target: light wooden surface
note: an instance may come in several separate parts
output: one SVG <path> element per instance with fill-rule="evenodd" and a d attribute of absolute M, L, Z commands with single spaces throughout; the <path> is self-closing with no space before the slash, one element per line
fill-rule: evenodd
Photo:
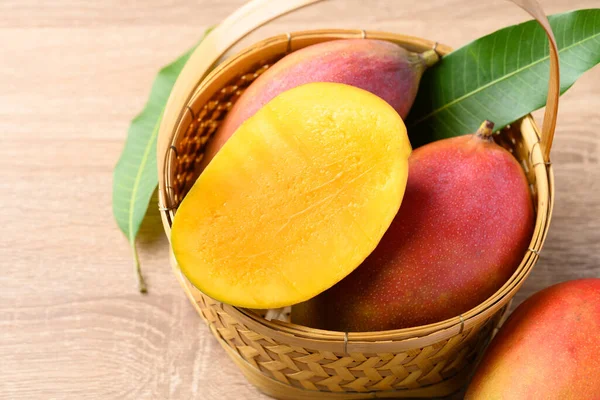
<path fill-rule="evenodd" d="M 249 385 L 218 345 L 189 304 L 169 269 L 166 243 L 155 207 L 143 226 L 138 247 L 151 294 L 144 296 L 137 294 L 129 246 L 114 222 L 111 210 L 112 170 L 122 149 L 129 121 L 142 108 L 156 71 L 196 42 L 204 28 L 220 20 L 241 4 L 241 0 L 198 1 L 170 0 L 141 2 L 64 0 L 60 1 L 4 0 L 0 2 L 0 287 L 0 399 L 266 399 Z M 553 223 L 539 262 L 517 298 L 518 302 L 545 286 L 569 279 L 600 276 L 600 67 L 586 74 L 561 100 L 553 158 L 556 174 L 557 197 Z M 390 30 L 437 40 L 456 47 L 501 27 L 527 19 L 525 13 L 502 0 L 429 0 L 421 2 L 338 0 L 288 16 L 255 34 L 247 43 L 265 35 L 308 28 L 346 27 Z M 550 0 L 542 2 L 548 13 L 598 6 L 597 0 Z"/>

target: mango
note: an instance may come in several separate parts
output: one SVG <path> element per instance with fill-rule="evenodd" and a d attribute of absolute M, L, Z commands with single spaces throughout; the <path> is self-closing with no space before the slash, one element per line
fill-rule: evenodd
<path fill-rule="evenodd" d="M 600 289 L 600 279 L 589 278 L 564 282 L 545 289 L 533 295 L 518 307 L 509 318 L 493 340 L 483 358 L 467 391 L 466 400 L 565 400 L 600 399 Z"/>
<path fill-rule="evenodd" d="M 415 99 L 421 77 L 426 68 L 437 62 L 439 58 L 433 50 L 420 54 L 412 53 L 397 45 L 387 41 L 364 39 L 351 39 L 329 41 L 309 46 L 291 53 L 277 62 L 251 84 L 233 106 L 215 135 L 207 145 L 204 157 L 199 166 L 200 173 L 223 145 L 241 124 L 277 95 L 287 90 L 303 84 L 315 82 L 331 82 L 347 84 L 364 89 L 380 97 L 389 103 L 399 114 L 404 119 L 407 115 Z"/>
<path fill-rule="evenodd" d="M 309 299 L 333 285 L 351 272 L 373 251 L 398 211 L 405 189 L 408 171 L 408 159 L 411 149 L 403 121 L 389 104 L 369 92 L 347 85 L 331 83 L 311 83 L 291 89 L 277 96 L 239 127 L 197 180 L 177 210 L 172 227 L 172 249 L 182 272 L 197 288 L 214 299 L 236 306 L 261 309 L 287 306 Z"/>
<path fill-rule="evenodd" d="M 352 274 L 324 293 L 292 309 L 292 322 L 318 328 L 340 331 L 377 331 L 412 327 L 438 322 L 464 313 L 487 299 L 509 279 L 524 256 L 532 235 L 534 213 L 527 180 L 518 162 L 508 151 L 494 143 L 491 137 L 493 124 L 486 121 L 475 134 L 436 141 L 415 150 L 409 160 L 409 175 L 404 199 L 398 214 L 375 251 Z"/>

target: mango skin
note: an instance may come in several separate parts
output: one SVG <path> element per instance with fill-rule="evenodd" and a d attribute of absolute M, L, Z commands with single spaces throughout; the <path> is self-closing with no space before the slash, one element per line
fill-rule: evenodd
<path fill-rule="evenodd" d="M 591 278 L 569 281 L 552 286 L 535 294 L 519 306 L 508 319 L 490 345 L 468 389 L 465 400 L 569 400 L 600 400 L 600 279 Z"/>
<path fill-rule="evenodd" d="M 496 144 L 473 135 L 468 135 L 434 142 L 414 150 L 409 160 L 409 175 L 405 195 L 398 214 L 375 250 L 355 271 L 335 286 L 313 299 L 292 308 L 292 323 L 323 329 L 349 332 L 390 330 L 418 326 L 437 322 L 460 315 L 481 303 L 493 294 L 509 279 L 524 256 L 532 235 L 534 213 L 527 180 L 518 162 L 509 152 Z"/>
<path fill-rule="evenodd" d="M 424 59 L 418 54 L 410 52 L 395 44 L 385 41 L 365 39 L 332 40 L 309 46 L 291 53 L 277 62 L 251 84 L 235 103 L 218 130 L 207 146 L 203 160 L 198 166 L 201 172 L 238 127 L 278 94 L 290 89 L 307 83 L 322 82 L 342 83 L 369 91 L 388 102 L 404 120 L 413 104 L 421 77 L 426 68 L 426 63 L 434 61 Z"/>

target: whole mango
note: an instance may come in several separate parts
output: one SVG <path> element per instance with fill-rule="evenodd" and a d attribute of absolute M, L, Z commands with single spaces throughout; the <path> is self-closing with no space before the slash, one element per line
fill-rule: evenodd
<path fill-rule="evenodd" d="M 433 323 L 457 316 L 480 304 L 498 290 L 511 276 L 525 255 L 532 235 L 534 213 L 528 182 L 517 160 L 506 150 L 493 142 L 491 135 L 493 124 L 485 122 L 476 134 L 436 141 L 416 149 L 409 159 L 409 177 L 403 202 L 392 224 L 373 253 L 351 274 L 335 286 L 309 301 L 292 307 L 292 322 L 318 328 L 340 331 L 378 331 L 411 327 Z"/>
<path fill-rule="evenodd" d="M 240 97 L 229 112 L 215 135 L 208 144 L 202 162 L 198 165 L 201 172 L 214 156 L 240 125 L 276 96 L 285 91 L 304 84 L 316 82 L 327 82 L 347 84 L 369 91 L 388 102 L 404 120 L 407 115 L 416 96 L 421 77 L 426 68 L 437 62 L 439 58 L 433 49 L 422 54 L 410 52 L 393 43 L 381 40 L 359 39 L 329 41 L 309 46 L 291 53 L 277 62 L 251 84 Z"/>
<path fill-rule="evenodd" d="M 600 279 L 590 278 L 564 282 L 545 289 L 535 294 L 519 306 L 508 319 L 490 345 L 468 389 L 465 400 L 600 400 Z"/>

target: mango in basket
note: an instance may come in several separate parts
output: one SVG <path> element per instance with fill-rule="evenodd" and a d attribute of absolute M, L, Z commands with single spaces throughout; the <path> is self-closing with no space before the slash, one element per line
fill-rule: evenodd
<path fill-rule="evenodd" d="M 481 363 L 470 385 L 465 398 L 471 400 L 496 399 L 501 400 L 520 399 L 569 400 L 600 399 L 600 279 L 581 279 L 554 285 L 535 294 L 518 307 L 506 322 L 492 342 Z"/>
<path fill-rule="evenodd" d="M 342 83 L 358 87 L 377 95 L 389 103 L 399 114 L 404 119 L 407 115 L 415 99 L 421 77 L 426 68 L 437 62 L 439 58 L 435 51 L 431 50 L 421 54 L 412 53 L 395 44 L 379 40 L 350 39 L 346 40 L 335 40 L 309 46 L 291 53 L 277 62 L 251 84 L 237 101 L 208 145 L 203 159 L 199 166 L 201 172 L 223 145 L 241 124 L 277 95 L 287 90 L 300 85 L 313 82 L 331 82 Z"/>
<path fill-rule="evenodd" d="M 411 148 L 403 121 L 394 109 L 382 99 L 362 89 L 336 83 L 311 83 L 289 90 L 274 98 L 237 130 L 200 176 L 179 207 L 172 228 L 172 248 L 183 273 L 204 293 L 224 303 L 251 308 L 271 308 L 291 305 L 311 298 L 334 284 L 350 273 L 373 251 L 398 211 L 406 185 Z"/>
<path fill-rule="evenodd" d="M 533 208 L 527 180 L 517 160 L 506 150 L 493 142 L 491 137 L 493 124 L 486 121 L 475 134 L 437 141 L 416 149 L 409 159 L 409 176 L 405 195 L 399 212 L 377 248 L 360 267 L 339 283 L 319 296 L 292 309 L 292 322 L 319 328 L 342 331 L 376 331 L 411 327 L 433 323 L 457 316 L 482 303 L 506 282 L 523 259 L 532 235 L 533 221 Z"/>

